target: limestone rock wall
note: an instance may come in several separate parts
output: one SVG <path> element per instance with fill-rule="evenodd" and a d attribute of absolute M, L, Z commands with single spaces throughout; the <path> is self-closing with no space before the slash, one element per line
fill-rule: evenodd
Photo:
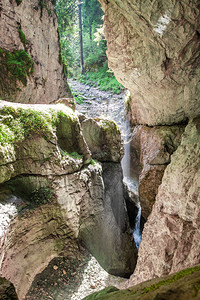
<path fill-rule="evenodd" d="M 188 118 L 196 116 L 200 113 L 199 95 L 200 55 L 200 17 L 199 4 L 198 0 L 187 3 L 186 1 L 172 1 L 158 0 L 154 1 L 110 0 L 108 1 L 100 0 L 105 14 L 105 34 L 108 48 L 107 52 L 109 65 L 113 70 L 116 77 L 131 93 L 131 103 L 130 101 L 133 122 L 141 124 L 155 125 L 179 123 Z"/>
<path fill-rule="evenodd" d="M 19 1 L 13 0 L 2 0 L 0 6 L 0 33 L 1 37 L 0 44 L 0 97 L 5 100 L 26 103 L 49 103 L 58 99 L 58 98 L 71 95 L 64 76 L 63 66 L 60 60 L 60 54 L 57 21 L 53 6 L 52 1 L 26 0 Z M 27 65 L 27 60 L 34 63 L 30 69 L 25 71 L 25 75 L 22 74 Z M 23 67 L 19 69 L 19 62 Z M 9 55 L 13 55 L 12 59 Z M 28 59 L 26 55 L 28 53 Z M 16 70 L 16 65 L 18 69 Z"/>

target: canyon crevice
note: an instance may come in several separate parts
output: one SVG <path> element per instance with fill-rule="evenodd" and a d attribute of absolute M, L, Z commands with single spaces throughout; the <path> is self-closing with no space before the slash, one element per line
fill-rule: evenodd
<path fill-rule="evenodd" d="M 71 98 L 71 94 L 64 75 L 64 67 L 61 61 L 56 16 L 53 9 L 52 1 L 27 0 L 25 1 L 5 0 L 0 2 L 0 21 L 1 29 L 0 52 L 0 109 L 0 186 L 1 232 L 0 273 L 2 283 L 6 288 L 13 284 L 20 300 L 24 298 L 35 276 L 44 269 L 53 258 L 59 256 L 76 256 L 81 243 L 88 248 L 106 270 L 112 274 L 128 277 L 132 274 L 127 286 L 131 286 L 153 278 L 173 273 L 200 263 L 200 103 L 199 97 L 200 59 L 200 12 L 199 1 L 164 1 L 99 0 L 105 13 L 104 23 L 109 65 L 113 70 L 117 78 L 130 92 L 130 120 L 134 127 L 131 145 L 133 151 L 139 159 L 141 170 L 139 178 L 139 196 L 145 221 L 142 240 L 138 254 L 134 243 L 127 215 L 122 182 L 122 172 L 120 164 L 123 154 L 123 149 L 120 133 L 114 122 L 100 119 L 90 119 L 61 104 L 49 105 L 44 104 L 55 103 L 60 98 Z"/>
<path fill-rule="evenodd" d="M 156 277 L 172 273 L 199 263 L 200 246 L 198 241 L 200 232 L 200 204 L 199 191 L 200 185 L 199 172 L 200 168 L 199 119 L 200 110 L 199 93 L 200 56 L 199 21 L 200 14 L 198 1 L 187 3 L 183 1 L 142 1 L 100 0 L 105 13 L 104 28 L 108 48 L 107 52 L 109 65 L 113 70 L 117 79 L 130 91 L 131 123 L 137 125 L 133 133 L 132 147 L 139 157 L 142 168 L 139 181 L 139 194 L 143 214 L 147 221 L 144 227 L 142 242 L 139 249 L 136 269 L 129 282 L 128 286 Z"/>

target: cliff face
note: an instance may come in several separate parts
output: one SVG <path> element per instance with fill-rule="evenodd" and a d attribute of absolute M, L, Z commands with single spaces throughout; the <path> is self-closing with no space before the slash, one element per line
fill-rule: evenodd
<path fill-rule="evenodd" d="M 70 92 L 64 77 L 63 66 L 59 58 L 60 53 L 57 24 L 57 21 L 53 6 L 52 1 L 27 0 L 29 1 L 5 0 L 0 2 L 0 33 L 1 37 L 0 44 L 0 98 L 11 101 L 26 103 L 49 103 L 56 100 L 61 97 L 70 96 Z"/>
<path fill-rule="evenodd" d="M 132 98 L 131 103 L 132 121 L 136 123 L 152 125 L 160 124 L 171 124 L 180 122 L 188 118 L 196 116 L 200 113 L 199 96 L 200 54 L 200 29 L 199 4 L 198 0 L 187 3 L 184 1 L 169 1 L 161 0 L 151 1 L 111 0 L 107 1 L 101 0 L 105 14 L 105 32 L 108 48 L 107 52 L 109 65 L 113 70 L 118 80 L 126 87 L 130 90 Z"/>
<path fill-rule="evenodd" d="M 177 271 L 177 270 L 200 263 L 200 245 L 198 241 L 200 237 L 199 210 L 200 197 L 199 192 L 200 182 L 199 178 L 200 164 L 199 124 L 200 104 L 199 99 L 200 51 L 200 12 L 199 1 L 186 2 L 182 1 L 170 1 L 158 0 L 154 1 L 100 0 L 105 14 L 105 32 L 108 48 L 107 52 L 109 64 L 119 81 L 131 91 L 131 97 L 130 104 L 132 116 L 132 123 L 148 125 L 152 127 L 140 126 L 134 133 L 133 147 L 140 153 L 140 161 L 143 167 L 140 177 L 139 190 L 143 214 L 147 220 L 144 228 L 142 242 L 139 249 L 136 270 L 129 282 L 129 286 L 148 279 Z M 179 124 L 185 122 L 186 127 Z"/>

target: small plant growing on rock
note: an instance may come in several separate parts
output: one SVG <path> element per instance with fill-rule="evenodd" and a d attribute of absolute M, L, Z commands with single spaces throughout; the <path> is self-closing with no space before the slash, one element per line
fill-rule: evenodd
<path fill-rule="evenodd" d="M 30 198 L 30 202 L 36 205 L 36 206 L 43 205 L 49 202 L 50 201 L 53 194 L 53 190 L 51 188 L 45 187 L 41 187 L 38 189 L 34 190 L 31 194 Z"/>

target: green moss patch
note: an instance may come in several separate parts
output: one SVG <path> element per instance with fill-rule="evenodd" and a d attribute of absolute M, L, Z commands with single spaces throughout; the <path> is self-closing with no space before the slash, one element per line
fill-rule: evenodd
<path fill-rule="evenodd" d="M 19 28 L 18 31 L 21 42 L 25 45 L 26 43 L 26 37 L 22 30 Z"/>
<path fill-rule="evenodd" d="M 179 280 L 188 275 L 190 275 L 198 271 L 200 271 L 200 266 L 197 266 L 193 268 L 189 268 L 181 271 L 173 275 L 169 278 L 165 280 L 161 280 L 161 281 L 157 283 L 145 288 L 143 292 L 146 293 L 157 290 L 158 289 L 162 286 L 165 285 L 175 282 Z"/>
<path fill-rule="evenodd" d="M 4 107 L 0 112 L 1 113 L 0 122 L 0 142 L 2 145 L 14 143 L 17 143 L 23 140 L 28 136 L 33 134 L 37 134 L 47 139 L 52 135 L 52 125 L 54 118 L 50 114 L 30 109 L 25 110 L 21 108 L 14 109 L 13 107 Z"/>
<path fill-rule="evenodd" d="M 22 2 L 22 0 L 16 0 L 17 5 L 19 6 Z"/>
<path fill-rule="evenodd" d="M 16 90 L 18 88 L 17 81 L 21 82 L 24 85 L 28 84 L 27 83 L 27 76 L 31 75 L 34 71 L 34 64 L 31 57 L 29 55 L 26 51 L 22 50 L 17 50 L 13 52 L 9 52 L 3 49 L 0 49 L 0 65 L 2 68 L 2 90 L 6 89 L 5 88 L 6 82 L 7 84 L 11 83 L 10 89 L 14 85 Z M 20 34 L 23 41 L 25 40 L 25 36 L 21 30 L 19 33 Z M 6 88 L 9 89 L 9 86 Z"/>
<path fill-rule="evenodd" d="M 92 294 L 84 298 L 84 300 L 90 300 L 101 299 L 102 296 L 104 300 L 105 298 L 106 300 L 106 296 L 111 293 L 114 292 L 118 291 L 119 290 L 115 287 L 113 286 L 109 286 L 111 287 L 108 287 L 98 292 Z"/>
<path fill-rule="evenodd" d="M 170 299 L 170 295 L 177 295 L 178 297 L 180 290 L 183 296 L 184 292 L 190 291 L 189 292 L 191 296 L 190 300 L 199 293 L 200 286 L 200 282 L 198 276 L 194 274 L 200 271 L 200 266 L 194 266 L 196 267 L 186 269 L 181 271 L 177 273 L 166 277 L 166 279 L 162 278 L 160 280 L 157 278 L 132 287 L 128 289 L 124 290 L 112 290 L 112 287 L 109 287 L 99 292 L 90 295 L 84 298 L 84 300 L 96 300 L 94 299 L 102 300 L 107 299 L 111 300 L 146 299 L 161 299 L 160 296 L 163 295 L 168 295 L 168 298 L 161 298 L 164 299 Z M 191 276 L 193 273 L 194 275 L 193 279 L 186 276 Z M 179 280 L 182 280 L 180 284 Z M 151 284 L 153 280 L 154 284 Z M 163 290 L 162 287 L 166 287 Z"/>

